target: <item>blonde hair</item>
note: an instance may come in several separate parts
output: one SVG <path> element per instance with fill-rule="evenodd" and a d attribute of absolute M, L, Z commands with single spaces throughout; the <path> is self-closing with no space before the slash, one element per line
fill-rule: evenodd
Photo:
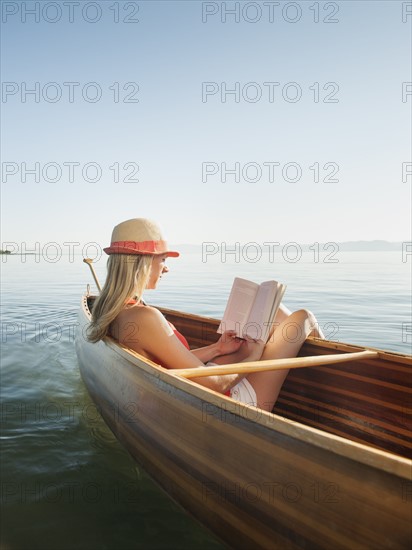
<path fill-rule="evenodd" d="M 92 320 L 87 332 L 87 339 L 94 344 L 104 338 L 108 333 L 110 325 L 118 315 L 124 308 L 126 303 L 132 298 L 140 300 L 149 280 L 152 261 L 153 257 L 149 255 L 135 255 L 113 254 L 109 256 L 107 264 L 107 276 L 103 289 L 94 304 L 92 314 Z"/>

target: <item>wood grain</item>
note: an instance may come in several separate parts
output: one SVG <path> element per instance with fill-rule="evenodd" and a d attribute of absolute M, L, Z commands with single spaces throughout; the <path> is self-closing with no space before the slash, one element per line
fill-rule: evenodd
<path fill-rule="evenodd" d="M 238 549 L 333 549 L 409 548 L 412 542 L 411 523 L 411 461 L 405 458 L 403 451 L 396 454 L 381 449 L 406 448 L 411 441 L 403 398 L 408 395 L 406 379 L 410 374 L 410 363 L 407 357 L 380 352 L 379 366 L 368 360 L 345 366 L 307 368 L 291 373 L 281 395 L 281 401 L 274 414 L 241 404 L 188 380 L 180 378 L 109 339 L 94 345 L 86 342 L 81 335 L 89 319 L 87 301 L 83 300 L 76 346 L 83 380 L 109 426 L 129 451 L 168 493 L 231 547 Z M 173 312 L 168 318 L 195 343 L 205 344 L 215 338 L 216 322 Z M 311 355 L 348 351 L 335 345 L 309 341 L 302 352 Z M 379 445 L 368 444 L 369 437 L 379 439 Z M 374 384 L 374 375 L 381 374 Z"/>

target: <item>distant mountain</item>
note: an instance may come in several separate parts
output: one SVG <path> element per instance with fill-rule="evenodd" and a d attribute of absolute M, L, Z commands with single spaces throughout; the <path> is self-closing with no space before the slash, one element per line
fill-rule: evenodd
<path fill-rule="evenodd" d="M 340 250 L 343 251 L 398 251 L 402 250 L 403 242 L 390 242 L 382 240 L 374 240 L 372 241 L 347 241 L 339 243 L 338 244 Z"/>
<path fill-rule="evenodd" d="M 361 240 L 359 241 L 350 241 L 338 242 L 339 251 L 402 251 L 403 246 L 409 245 L 408 248 L 410 250 L 412 246 L 412 241 L 398 242 L 392 242 L 381 240 L 366 241 Z M 184 253 L 198 252 L 202 250 L 202 245 L 188 244 L 181 244 L 179 245 L 169 245 L 170 248 L 180 251 Z M 302 250 L 309 250 L 311 246 L 312 248 L 314 243 L 308 244 L 301 244 Z M 289 244 L 281 242 L 279 247 L 275 247 L 275 252 L 277 249 L 280 253 L 283 246 Z M 227 245 L 228 249 L 233 249 L 235 242 L 228 242 Z M 318 243 L 321 248 L 329 243 Z M 249 243 L 241 242 L 240 244 L 241 248 Z M 221 244 L 220 242 L 215 244 L 220 248 Z M 263 250 L 268 250 L 268 247 L 263 247 Z M 209 248 L 210 252 L 213 248 Z"/>

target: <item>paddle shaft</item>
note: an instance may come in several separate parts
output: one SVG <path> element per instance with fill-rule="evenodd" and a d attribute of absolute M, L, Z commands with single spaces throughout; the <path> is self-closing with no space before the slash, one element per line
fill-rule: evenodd
<path fill-rule="evenodd" d="M 186 378 L 194 378 L 206 376 L 236 374 L 249 374 L 254 372 L 258 372 L 299 368 L 317 366 L 340 363 L 362 359 L 366 359 L 375 358 L 379 356 L 378 352 L 367 350 L 365 351 L 350 353 L 292 358 L 238 363 L 234 364 L 184 369 L 177 369 L 169 371 L 176 375 Z"/>
<path fill-rule="evenodd" d="M 94 268 L 92 264 L 93 260 L 89 258 L 85 258 L 84 257 L 83 262 L 90 266 L 89 267 L 90 269 L 95 282 L 100 293 L 101 291 L 101 287 L 96 275 Z"/>

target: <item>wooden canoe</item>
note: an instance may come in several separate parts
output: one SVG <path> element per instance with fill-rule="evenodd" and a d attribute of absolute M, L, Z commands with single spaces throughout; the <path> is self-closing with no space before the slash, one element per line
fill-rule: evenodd
<path fill-rule="evenodd" d="M 379 350 L 378 358 L 291 371 L 283 387 L 273 414 L 240 403 L 180 377 L 133 352 L 109 338 L 97 344 L 89 344 L 83 336 L 89 322 L 92 299 L 84 296 L 81 303 L 76 347 L 82 377 L 103 418 L 123 445 L 168 494 L 232 548 L 240 549 L 376 549 L 380 548 L 409 549 L 412 544 L 411 378 L 412 362 L 409 356 Z M 168 319 L 186 336 L 194 348 L 216 340 L 217 320 L 162 309 Z M 302 356 L 360 351 L 366 348 L 309 338 L 301 350 Z"/>

